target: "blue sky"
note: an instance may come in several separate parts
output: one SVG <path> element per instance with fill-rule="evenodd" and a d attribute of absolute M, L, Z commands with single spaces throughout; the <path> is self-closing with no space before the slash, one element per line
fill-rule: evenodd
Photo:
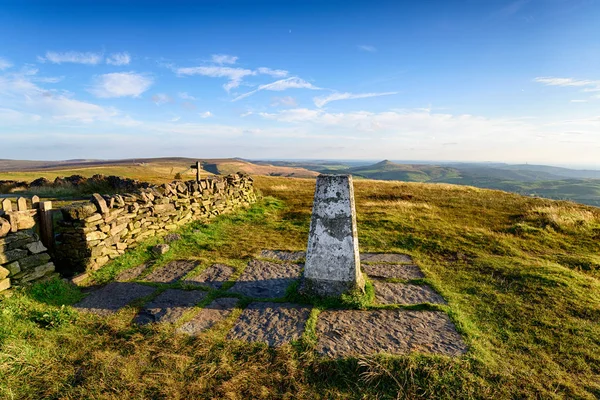
<path fill-rule="evenodd" d="M 236 1 L 205 2 L 101 1 L 0 1 L 0 158 L 31 159 L 112 158 L 169 156 L 322 159 L 320 158 L 491 161 L 592 165 L 600 164 L 600 2 L 592 0 L 469 0 L 461 1 Z"/>

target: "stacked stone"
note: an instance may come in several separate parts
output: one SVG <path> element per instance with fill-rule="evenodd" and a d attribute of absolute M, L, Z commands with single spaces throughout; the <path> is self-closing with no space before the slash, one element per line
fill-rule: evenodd
<path fill-rule="evenodd" d="M 98 269 L 112 259 L 124 253 L 125 249 L 135 247 L 142 241 L 152 236 L 161 235 L 193 220 L 210 218 L 256 201 L 252 178 L 243 174 L 235 174 L 224 177 L 208 177 L 199 181 L 176 182 L 139 189 L 136 193 L 107 196 L 94 195 L 90 202 L 75 203 L 62 209 L 63 219 L 60 223 L 60 229 L 58 253 L 68 273 L 80 272 Z"/>
<path fill-rule="evenodd" d="M 0 213 L 0 292 L 13 286 L 56 275 L 55 268 L 45 246 L 41 243 L 38 235 L 32 230 L 36 225 L 37 209 L 28 209 L 25 198 L 19 198 L 17 202 L 17 210 L 13 211 L 11 202 L 7 199 L 3 201 Z"/>

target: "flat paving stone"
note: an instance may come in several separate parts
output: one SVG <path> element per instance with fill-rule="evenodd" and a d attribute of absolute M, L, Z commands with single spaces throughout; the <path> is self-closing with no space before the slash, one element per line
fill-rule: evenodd
<path fill-rule="evenodd" d="M 458 356 L 466 353 L 467 347 L 453 324 L 445 313 L 437 311 L 385 310 L 361 311 L 357 310 L 330 310 L 319 313 L 316 329 L 318 341 L 316 350 L 321 354 L 335 358 L 382 353 L 395 354 L 405 354 L 416 352 Z"/>
<path fill-rule="evenodd" d="M 301 265 L 288 263 L 282 264 L 266 261 L 252 260 L 248 265 L 241 277 L 237 281 L 230 291 L 231 292 L 237 293 L 256 298 L 278 298 L 284 296 L 289 285 L 300 278 L 301 270 Z"/>
<path fill-rule="evenodd" d="M 180 279 L 192 270 L 198 265 L 198 261 L 186 260 L 177 260 L 170 262 L 164 266 L 151 272 L 149 275 L 143 278 L 144 281 L 162 283 L 174 283 Z"/>
<path fill-rule="evenodd" d="M 414 263 L 412 259 L 409 255 L 404 254 L 390 253 L 361 253 L 360 258 L 361 262 L 370 263 L 389 263 L 410 264 Z"/>
<path fill-rule="evenodd" d="M 235 272 L 234 268 L 230 266 L 222 264 L 215 264 L 205 269 L 202 273 L 195 277 L 189 278 L 183 282 L 193 284 L 198 284 L 212 288 L 217 290 L 221 288 L 224 282 L 228 281 L 229 277 Z"/>
<path fill-rule="evenodd" d="M 211 328 L 213 325 L 229 316 L 235 308 L 239 300 L 236 298 L 218 298 L 205 307 L 189 321 L 176 330 L 178 331 L 176 332 L 195 336 Z"/>
<path fill-rule="evenodd" d="M 147 264 L 141 264 L 139 266 L 122 271 L 117 275 L 116 280 L 116 281 L 123 282 L 132 280 L 137 278 L 146 270 L 147 266 Z"/>
<path fill-rule="evenodd" d="M 289 262 L 297 262 L 303 260 L 306 256 L 306 252 L 302 251 L 294 251 L 272 250 L 262 250 L 259 257 L 262 258 L 282 261 Z"/>
<path fill-rule="evenodd" d="M 406 304 L 410 305 L 415 304 L 429 303 L 436 304 L 447 304 L 443 297 L 434 291 L 430 286 L 399 283 L 393 283 L 377 281 L 374 280 L 373 283 L 375 291 L 375 302 L 379 304 Z"/>
<path fill-rule="evenodd" d="M 85 298 L 73 306 L 81 311 L 90 312 L 100 315 L 108 315 L 116 312 L 120 309 L 124 307 L 138 299 L 151 295 L 155 290 L 155 288 L 135 283 L 113 282 L 101 288 L 92 292 Z"/>
<path fill-rule="evenodd" d="M 425 276 L 421 270 L 417 265 L 407 264 L 362 264 L 361 267 L 362 271 L 371 277 L 382 278 L 393 278 L 406 280 L 421 279 L 425 277 Z"/>
<path fill-rule="evenodd" d="M 300 338 L 304 331 L 305 325 L 310 313 L 310 308 L 290 303 L 273 303 L 269 302 L 261 303 L 251 303 L 243 312 L 236 324 L 228 334 L 228 339 L 241 340 L 249 342 L 261 342 L 266 343 L 270 346 L 280 346 Z"/>
<path fill-rule="evenodd" d="M 199 290 L 194 290 L 190 291 L 175 289 L 168 289 L 162 293 L 144 307 L 136 317 L 135 322 L 139 324 L 146 324 L 156 322 L 173 323 L 183 316 L 183 314 L 194 307 L 194 306 L 205 298 L 206 292 Z"/>

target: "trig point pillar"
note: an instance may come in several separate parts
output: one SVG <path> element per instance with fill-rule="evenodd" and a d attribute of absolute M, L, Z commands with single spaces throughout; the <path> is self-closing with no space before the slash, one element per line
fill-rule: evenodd
<path fill-rule="evenodd" d="M 321 175 L 317 177 L 304 272 L 304 283 L 306 291 L 320 296 L 338 296 L 345 292 L 354 289 L 364 290 L 364 279 L 361 272 L 360 265 L 356 217 L 352 176 L 348 175 Z"/>

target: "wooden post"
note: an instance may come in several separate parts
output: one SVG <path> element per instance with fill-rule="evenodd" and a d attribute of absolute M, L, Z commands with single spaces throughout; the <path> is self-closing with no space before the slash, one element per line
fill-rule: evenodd
<path fill-rule="evenodd" d="M 44 201 L 39 203 L 39 212 L 40 234 L 40 238 L 45 247 L 49 249 L 54 249 L 54 237 L 52 215 L 52 201 Z"/>
<path fill-rule="evenodd" d="M 34 195 L 31 200 L 32 204 L 32 208 L 34 209 L 38 209 L 39 207 L 40 200 L 39 196 L 35 195 Z"/>
<path fill-rule="evenodd" d="M 200 182 L 200 172 L 201 164 L 198 160 L 195 164 L 190 166 L 191 169 L 196 169 L 196 181 L 199 182 Z"/>

